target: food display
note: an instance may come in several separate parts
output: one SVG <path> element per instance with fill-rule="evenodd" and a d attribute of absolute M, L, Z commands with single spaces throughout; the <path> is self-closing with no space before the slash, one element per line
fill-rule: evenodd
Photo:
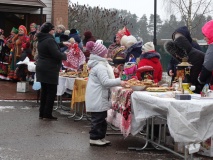
<path fill-rule="evenodd" d="M 140 81 L 134 78 L 131 79 L 127 81 L 126 82 L 127 85 L 125 86 L 128 88 L 132 86 L 144 86 L 145 85 L 143 81 Z"/>
<path fill-rule="evenodd" d="M 67 72 L 59 72 L 59 76 L 66 77 L 78 77 L 79 73 L 74 71 L 69 71 Z"/>
<path fill-rule="evenodd" d="M 147 90 L 145 91 L 154 92 L 161 92 L 172 91 L 173 89 L 173 87 L 149 87 L 145 89 Z"/>

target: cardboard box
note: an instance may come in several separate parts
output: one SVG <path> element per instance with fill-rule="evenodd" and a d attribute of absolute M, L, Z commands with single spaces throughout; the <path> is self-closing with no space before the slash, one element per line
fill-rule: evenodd
<path fill-rule="evenodd" d="M 201 146 L 199 151 L 198 154 L 207 156 L 212 157 L 213 157 L 213 137 L 210 138 L 205 141 L 201 143 Z"/>
<path fill-rule="evenodd" d="M 29 90 L 29 82 L 17 82 L 17 92 L 28 92 Z"/>

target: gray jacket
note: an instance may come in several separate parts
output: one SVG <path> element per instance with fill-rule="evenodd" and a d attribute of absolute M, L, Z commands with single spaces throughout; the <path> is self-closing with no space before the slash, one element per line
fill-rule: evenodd
<path fill-rule="evenodd" d="M 110 79 L 109 76 L 108 70 L 106 65 L 103 65 L 108 63 L 106 59 L 96 55 L 92 54 L 90 55 L 90 59 L 88 62 L 88 66 L 91 70 L 90 71 L 88 80 L 87 84 L 86 93 L 86 111 L 89 112 L 99 112 L 106 111 L 111 108 L 110 93 L 110 88 L 116 86 L 120 85 L 121 81 L 120 78 L 114 79 Z"/>
<path fill-rule="evenodd" d="M 213 61 L 212 63 L 213 57 L 213 44 L 210 44 L 208 47 L 207 51 L 206 52 L 203 65 L 207 70 L 212 71 L 213 71 Z"/>

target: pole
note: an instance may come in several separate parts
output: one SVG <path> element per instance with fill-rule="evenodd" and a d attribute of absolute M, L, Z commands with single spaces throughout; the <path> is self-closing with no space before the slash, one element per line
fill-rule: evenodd
<path fill-rule="evenodd" d="M 40 8 L 40 27 L 42 25 L 43 21 L 43 8 Z"/>
<path fill-rule="evenodd" d="M 157 18 L 157 0 L 154 0 L 154 37 L 153 42 L 156 47 L 157 43 L 156 32 L 156 30 L 157 24 L 156 26 L 157 20 L 156 22 Z"/>

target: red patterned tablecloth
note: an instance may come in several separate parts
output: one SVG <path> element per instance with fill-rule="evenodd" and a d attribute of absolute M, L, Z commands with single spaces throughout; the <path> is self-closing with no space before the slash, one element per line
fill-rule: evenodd
<path fill-rule="evenodd" d="M 113 89 L 112 87 L 111 93 L 112 109 L 108 111 L 108 114 L 107 121 L 120 129 L 124 136 L 126 137 L 129 135 L 131 128 L 131 98 L 130 98 L 133 91 L 131 89 L 119 87 L 114 87 Z"/>

